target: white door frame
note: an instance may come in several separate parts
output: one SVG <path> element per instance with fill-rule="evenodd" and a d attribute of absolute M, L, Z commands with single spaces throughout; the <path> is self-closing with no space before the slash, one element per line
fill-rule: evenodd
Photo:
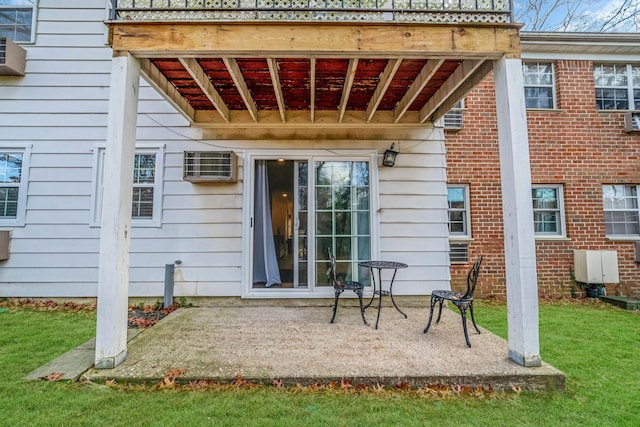
<path fill-rule="evenodd" d="M 312 282 L 315 256 L 315 248 L 314 241 L 309 236 L 308 253 L 308 259 L 310 263 L 308 270 L 312 274 L 307 288 L 275 289 L 252 289 L 252 283 L 253 243 L 252 220 L 254 205 L 254 182 L 255 160 L 275 160 L 282 158 L 289 160 L 304 160 L 309 161 L 309 188 L 314 184 L 313 167 L 313 162 L 318 160 L 337 161 L 360 161 L 365 160 L 369 162 L 369 174 L 371 241 L 371 258 L 379 258 L 379 232 L 380 228 L 378 216 L 373 214 L 378 210 L 379 200 L 378 173 L 378 151 L 366 150 L 245 150 L 244 154 L 242 236 L 243 281 L 242 286 L 242 297 L 271 299 L 276 298 L 326 298 L 335 296 L 332 287 L 315 288 Z M 315 207 L 313 201 L 309 199 L 309 216 Z"/>

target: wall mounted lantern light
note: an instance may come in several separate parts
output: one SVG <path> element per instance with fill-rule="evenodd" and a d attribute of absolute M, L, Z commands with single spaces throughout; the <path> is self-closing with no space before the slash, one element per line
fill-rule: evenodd
<path fill-rule="evenodd" d="M 382 163 L 384 166 L 393 167 L 395 164 L 396 156 L 397 156 L 399 152 L 395 150 L 394 149 L 395 143 L 392 143 L 391 147 L 385 151 Z"/>

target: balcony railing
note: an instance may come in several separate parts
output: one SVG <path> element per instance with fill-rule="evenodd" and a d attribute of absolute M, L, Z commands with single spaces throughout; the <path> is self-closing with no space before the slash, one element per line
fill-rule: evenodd
<path fill-rule="evenodd" d="M 112 0 L 112 20 L 155 21 L 296 21 L 371 22 L 411 22 L 451 24 L 472 23 L 506 23 L 513 22 L 513 0 Z"/>

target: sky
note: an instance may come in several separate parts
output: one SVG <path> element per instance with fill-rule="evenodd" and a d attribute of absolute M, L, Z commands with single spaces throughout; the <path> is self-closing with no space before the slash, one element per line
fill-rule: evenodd
<path fill-rule="evenodd" d="M 587 27 L 581 22 L 577 21 L 568 26 L 565 30 L 570 31 L 593 31 L 599 29 L 598 22 L 603 23 L 612 12 L 617 11 L 624 0 L 566 0 L 559 3 L 569 3 L 577 5 L 578 9 L 588 21 L 597 23 L 594 27 Z M 556 9 L 553 14 L 551 14 L 542 28 L 536 28 L 539 30 L 562 30 L 561 25 L 567 13 L 566 6 L 561 6 Z M 521 15 L 526 5 L 527 0 L 514 0 L 515 15 L 517 20 L 526 24 L 529 21 Z M 629 21 L 625 27 L 616 28 L 616 31 L 638 31 L 637 23 L 633 21 Z M 544 2 L 547 6 L 547 10 L 552 5 L 558 2 L 557 0 L 548 0 Z M 634 1 L 636 8 L 640 7 L 640 0 Z M 530 25 L 526 25 L 525 30 L 531 29 Z"/>

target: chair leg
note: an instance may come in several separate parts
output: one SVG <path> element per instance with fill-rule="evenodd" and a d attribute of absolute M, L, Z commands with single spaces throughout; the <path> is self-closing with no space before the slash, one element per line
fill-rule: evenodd
<path fill-rule="evenodd" d="M 465 338 L 467 346 L 471 347 L 470 341 L 468 335 L 467 327 L 466 312 L 466 307 L 462 306 L 458 306 L 459 309 L 461 314 L 462 324 Z"/>
<path fill-rule="evenodd" d="M 330 323 L 333 323 L 336 316 L 337 306 L 338 306 L 338 302 L 340 295 L 343 291 L 343 290 L 335 288 L 335 297 L 333 311 L 333 315 L 331 319 Z"/>
<path fill-rule="evenodd" d="M 423 331 L 423 333 L 427 333 L 430 327 L 432 320 L 433 313 L 436 302 L 436 298 L 432 296 L 431 298 L 430 305 L 430 309 L 428 322 L 426 326 Z"/>
<path fill-rule="evenodd" d="M 441 298 L 439 298 L 439 311 L 438 316 L 436 320 L 436 323 L 439 323 L 441 316 L 443 304 L 445 300 Z"/>
<path fill-rule="evenodd" d="M 360 309 L 364 324 L 367 325 L 368 325 L 365 317 L 365 311 L 363 303 L 363 294 L 362 289 L 358 289 L 360 290 L 354 290 L 356 293 L 359 299 L 359 301 Z"/>
<path fill-rule="evenodd" d="M 472 323 L 478 334 L 482 333 L 481 332 L 476 324 L 474 316 L 473 306 L 473 302 L 471 302 L 470 306 L 469 304 L 469 309 L 471 316 Z"/>

